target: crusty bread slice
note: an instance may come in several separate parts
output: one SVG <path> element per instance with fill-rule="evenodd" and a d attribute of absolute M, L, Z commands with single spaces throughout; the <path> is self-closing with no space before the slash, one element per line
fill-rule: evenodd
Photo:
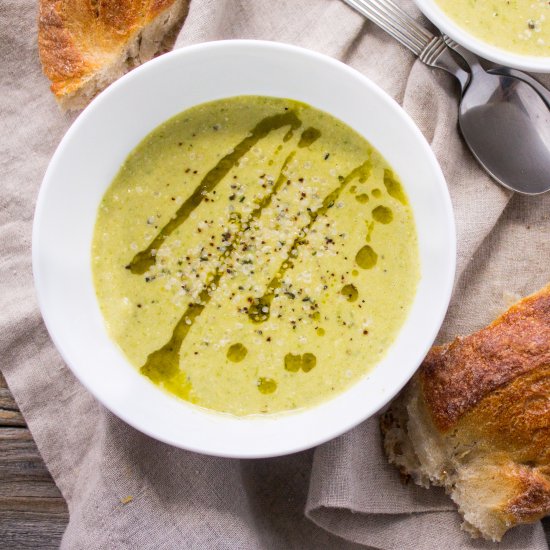
<path fill-rule="evenodd" d="M 188 0 L 40 0 L 38 43 L 40 57 L 44 73 L 51 80 L 51 89 L 59 103 L 65 109 L 81 109 L 105 87 L 136 66 L 150 59 L 163 48 L 165 42 L 179 26 L 187 12 Z"/>
<path fill-rule="evenodd" d="M 473 535 L 496 541 L 510 528 L 518 524 L 534 522 L 550 513 L 550 285 L 516 304 L 489 326 L 467 337 L 459 338 L 449 344 L 433 348 L 411 382 L 394 402 L 381 421 L 385 449 L 389 459 L 404 474 L 423 486 L 435 485 L 444 486 L 464 518 L 463 527 Z"/>

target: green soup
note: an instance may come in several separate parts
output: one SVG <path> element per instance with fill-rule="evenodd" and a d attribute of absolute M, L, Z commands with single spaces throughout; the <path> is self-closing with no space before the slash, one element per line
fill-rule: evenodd
<path fill-rule="evenodd" d="M 475 36 L 484 41 L 506 50 L 519 54 L 539 56 L 550 56 L 550 2 L 546 0 L 436 0 L 440 6 L 456 23 Z"/>
<path fill-rule="evenodd" d="M 310 106 L 286 99 L 246 96 L 205 103 L 175 116 L 151 132 L 129 155 L 103 198 L 98 212 L 92 251 L 93 274 L 98 300 L 112 338 L 141 373 L 163 388 L 199 406 L 237 415 L 279 412 L 313 405 L 348 388 L 380 361 L 395 338 L 408 313 L 419 278 L 418 252 L 414 219 L 401 183 L 381 156 L 362 137 L 335 118 Z"/>

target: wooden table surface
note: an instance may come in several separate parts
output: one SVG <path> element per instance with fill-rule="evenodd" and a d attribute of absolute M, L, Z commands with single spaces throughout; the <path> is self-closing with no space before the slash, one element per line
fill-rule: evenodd
<path fill-rule="evenodd" d="M 63 533 L 69 517 L 66 504 L 49 473 L 41 457 L 23 418 L 0 372 L 0 549 L 18 550 L 23 549 L 42 550 L 58 548 Z M 550 544 L 550 516 L 543 521 L 547 538 Z"/>
<path fill-rule="evenodd" d="M 0 375 L 0 548 L 8 550 L 30 549 L 37 550 L 58 548 L 61 538 L 69 517 L 66 504 L 50 475 L 41 457 L 23 418 L 6 385 L 4 378 Z"/>

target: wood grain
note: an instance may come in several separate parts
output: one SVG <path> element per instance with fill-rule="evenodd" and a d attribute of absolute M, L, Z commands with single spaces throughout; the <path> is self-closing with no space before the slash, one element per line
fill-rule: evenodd
<path fill-rule="evenodd" d="M 66 504 L 45 465 L 1 373 L 0 374 L 0 547 L 12 550 L 26 549 L 39 550 L 58 549 L 69 516 Z M 550 545 L 550 516 L 543 521 L 547 539 Z"/>
<path fill-rule="evenodd" d="M 0 547 L 12 550 L 25 549 L 42 550 L 59 548 L 60 541 L 68 520 L 68 510 L 65 502 L 49 473 L 42 459 L 20 412 L 6 385 L 4 378 L 0 375 Z"/>

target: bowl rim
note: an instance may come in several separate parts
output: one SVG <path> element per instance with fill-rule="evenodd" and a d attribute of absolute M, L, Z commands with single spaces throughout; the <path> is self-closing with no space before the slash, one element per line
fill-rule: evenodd
<path fill-rule="evenodd" d="M 446 182 L 438 162 L 426 139 L 411 118 L 393 98 L 361 73 L 340 61 L 323 54 L 302 47 L 271 41 L 238 39 L 206 42 L 177 49 L 144 64 L 124 76 L 98 95 L 76 119 L 61 140 L 48 166 L 37 198 L 32 235 L 32 262 L 37 300 L 47 329 L 53 342 L 66 364 L 75 376 L 100 403 L 128 424 L 145 434 L 173 446 L 208 455 L 232 458 L 263 458 L 285 455 L 314 447 L 345 433 L 383 409 L 404 386 L 412 376 L 429 350 L 443 322 L 452 295 L 456 266 L 456 230 L 452 205 Z M 397 113 L 402 123 L 407 126 L 423 151 L 427 162 L 434 175 L 434 180 L 440 188 L 448 249 L 445 266 L 441 275 L 445 280 L 440 302 L 434 305 L 433 326 L 417 361 L 413 361 L 400 382 L 384 395 L 383 401 L 357 412 L 351 421 L 339 424 L 337 429 L 321 430 L 316 437 L 310 436 L 297 444 L 279 444 L 276 449 L 256 447 L 236 450 L 224 450 L 215 445 L 195 445 L 184 442 L 180 438 L 157 433 L 127 413 L 124 406 L 101 394 L 84 379 L 82 372 L 72 364 L 63 339 L 58 338 L 54 327 L 53 316 L 46 305 L 46 290 L 43 284 L 42 264 L 39 257 L 42 221 L 45 215 L 45 198 L 53 184 L 53 175 L 73 135 L 94 116 L 95 110 L 115 92 L 132 81 L 140 78 L 153 67 L 200 52 L 214 53 L 221 48 L 226 52 L 229 47 L 277 51 L 286 54 L 299 55 L 306 59 L 324 63 L 336 70 L 346 72 L 351 77 L 357 80 L 382 102 Z M 284 417 L 283 413 L 262 418 L 269 422 Z M 314 406 L 292 414 L 301 415 L 318 407 Z M 209 410 L 203 409 L 201 414 L 211 414 Z M 225 415 L 213 413 L 217 418 Z M 238 422 L 246 421 L 233 417 Z"/>
<path fill-rule="evenodd" d="M 550 73 L 550 56 L 537 56 L 518 54 L 493 45 L 478 38 L 459 25 L 442 10 L 435 0 L 414 0 L 417 6 L 426 17 L 442 32 L 462 46 L 483 58 L 506 67 L 539 73 Z"/>

